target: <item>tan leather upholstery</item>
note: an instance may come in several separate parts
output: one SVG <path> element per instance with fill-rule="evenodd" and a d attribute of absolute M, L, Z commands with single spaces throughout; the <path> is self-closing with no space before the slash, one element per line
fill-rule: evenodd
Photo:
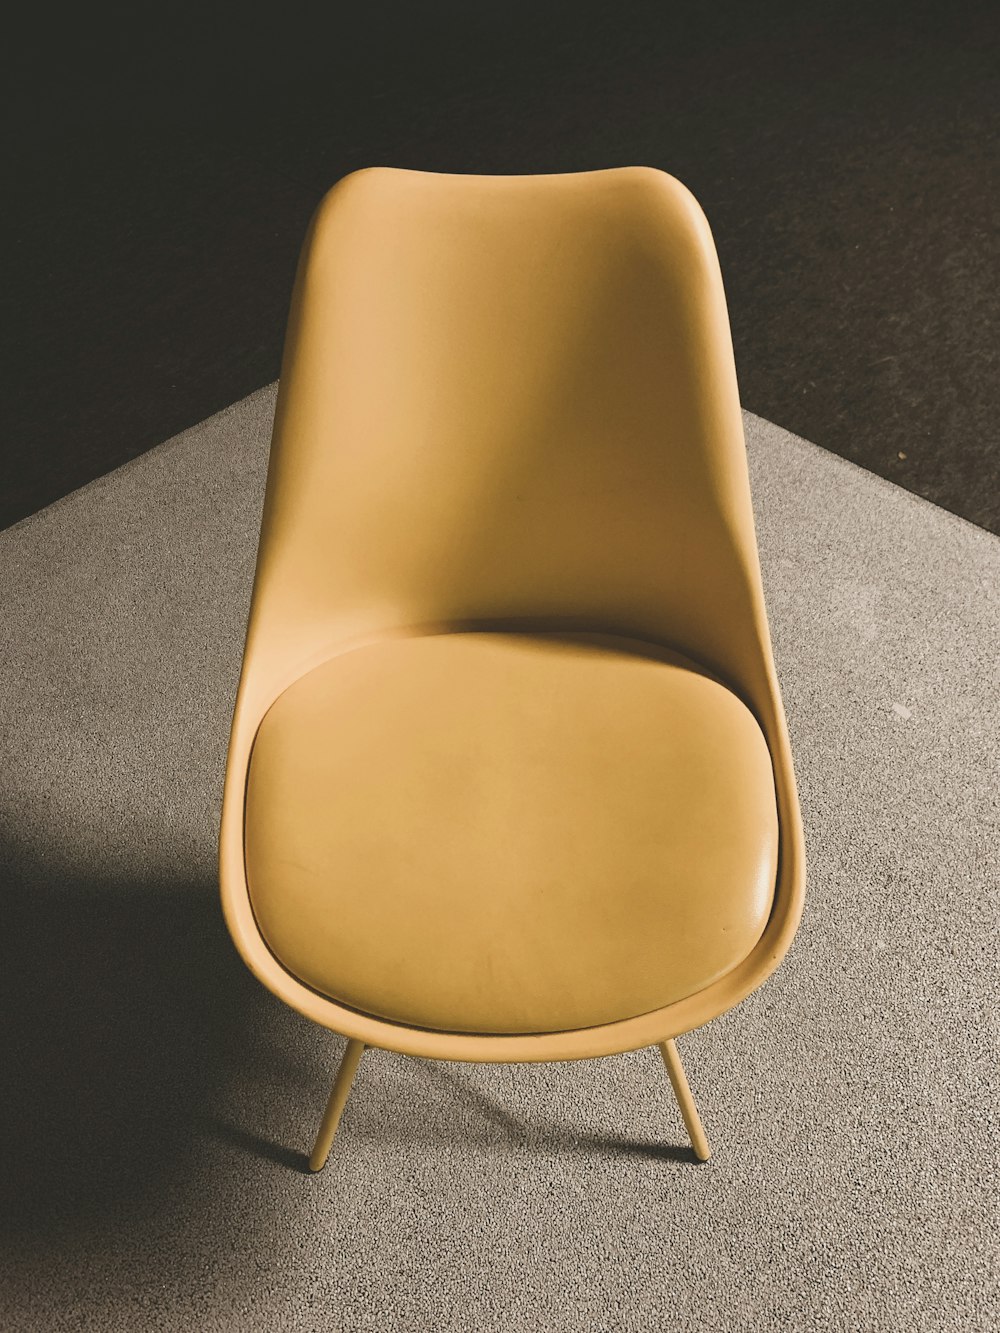
<path fill-rule="evenodd" d="M 248 782 L 246 859 L 251 900 L 264 937 L 277 957 L 305 983 L 353 1007 L 402 1023 L 454 1031 L 542 1032 L 600 1024 L 654 1010 L 699 989 L 745 958 L 759 939 L 771 909 L 777 859 L 777 824 L 770 757 L 756 720 L 734 694 L 674 654 L 658 659 L 584 641 L 482 633 L 395 639 L 338 656 L 291 685 L 271 707 L 258 732 Z"/>
<path fill-rule="evenodd" d="M 359 1041 L 447 1059 L 553 1059 L 623 1050 L 686 1031 L 736 1003 L 773 971 L 797 928 L 804 882 L 801 822 L 763 603 L 725 299 L 711 236 L 699 207 L 682 185 L 659 171 L 635 168 L 553 177 L 461 177 L 379 169 L 347 177 L 322 202 L 303 251 L 286 342 L 255 585 L 227 773 L 221 845 L 222 897 L 233 938 L 256 975 L 302 1013 Z M 555 631 L 617 636 L 683 654 L 695 667 L 514 639 L 477 639 L 472 631 L 534 636 Z"/>

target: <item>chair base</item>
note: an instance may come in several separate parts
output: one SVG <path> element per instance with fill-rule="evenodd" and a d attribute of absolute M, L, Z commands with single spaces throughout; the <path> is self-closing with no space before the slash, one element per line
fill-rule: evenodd
<path fill-rule="evenodd" d="M 309 1168 L 313 1173 L 320 1171 L 325 1165 L 365 1047 L 363 1041 L 350 1039 L 338 1070 L 327 1106 L 309 1161 Z M 708 1161 L 711 1151 L 674 1040 L 670 1038 L 659 1046 L 695 1155 L 701 1161 Z"/>

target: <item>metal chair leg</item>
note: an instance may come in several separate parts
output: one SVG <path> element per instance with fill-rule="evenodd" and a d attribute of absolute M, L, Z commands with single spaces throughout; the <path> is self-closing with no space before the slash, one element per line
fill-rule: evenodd
<path fill-rule="evenodd" d="M 361 1056 L 365 1049 L 365 1044 L 359 1040 L 350 1039 L 339 1067 L 327 1106 L 309 1161 L 309 1169 L 313 1172 L 319 1172 L 325 1164 L 354 1079 Z"/>
<path fill-rule="evenodd" d="M 670 1038 L 659 1046 L 695 1155 L 702 1161 L 708 1160 L 711 1152 L 674 1040 Z"/>

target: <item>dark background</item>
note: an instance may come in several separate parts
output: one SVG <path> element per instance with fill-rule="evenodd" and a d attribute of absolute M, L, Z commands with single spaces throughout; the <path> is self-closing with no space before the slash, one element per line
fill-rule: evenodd
<path fill-rule="evenodd" d="M 592 10 L 575 4 L 380 3 L 272 8 L 270 13 L 174 6 L 33 11 L 7 38 L 3 232 L 3 361 L 6 377 L 1 526 L 13 522 L 276 378 L 295 258 L 312 208 L 328 187 L 353 168 L 380 164 L 459 172 L 547 172 L 641 163 L 668 169 L 693 189 L 711 221 L 726 278 L 743 400 L 748 408 L 1000 534 L 997 440 L 1000 390 L 1000 5 L 921 3 L 632 3 Z"/>

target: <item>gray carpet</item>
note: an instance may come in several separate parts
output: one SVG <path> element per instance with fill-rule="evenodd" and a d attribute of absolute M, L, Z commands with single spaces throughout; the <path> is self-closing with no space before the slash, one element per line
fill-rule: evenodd
<path fill-rule="evenodd" d="M 545 1330 L 988 1330 L 998 1323 L 997 648 L 1000 625 L 1000 541 L 761 420 L 746 418 L 765 579 L 802 794 L 811 874 L 804 924 L 781 971 L 737 1010 L 680 1042 L 716 1155 L 696 1166 L 656 1051 L 579 1064 L 513 1067 L 445 1065 L 367 1053 L 327 1170 L 315 1179 L 301 1172 L 341 1043 L 283 1008 L 248 976 L 229 945 L 217 910 L 214 863 L 221 776 L 252 568 L 273 394 L 268 388 L 0 535 L 3 899 L 0 1327 L 13 1330 Z"/>

